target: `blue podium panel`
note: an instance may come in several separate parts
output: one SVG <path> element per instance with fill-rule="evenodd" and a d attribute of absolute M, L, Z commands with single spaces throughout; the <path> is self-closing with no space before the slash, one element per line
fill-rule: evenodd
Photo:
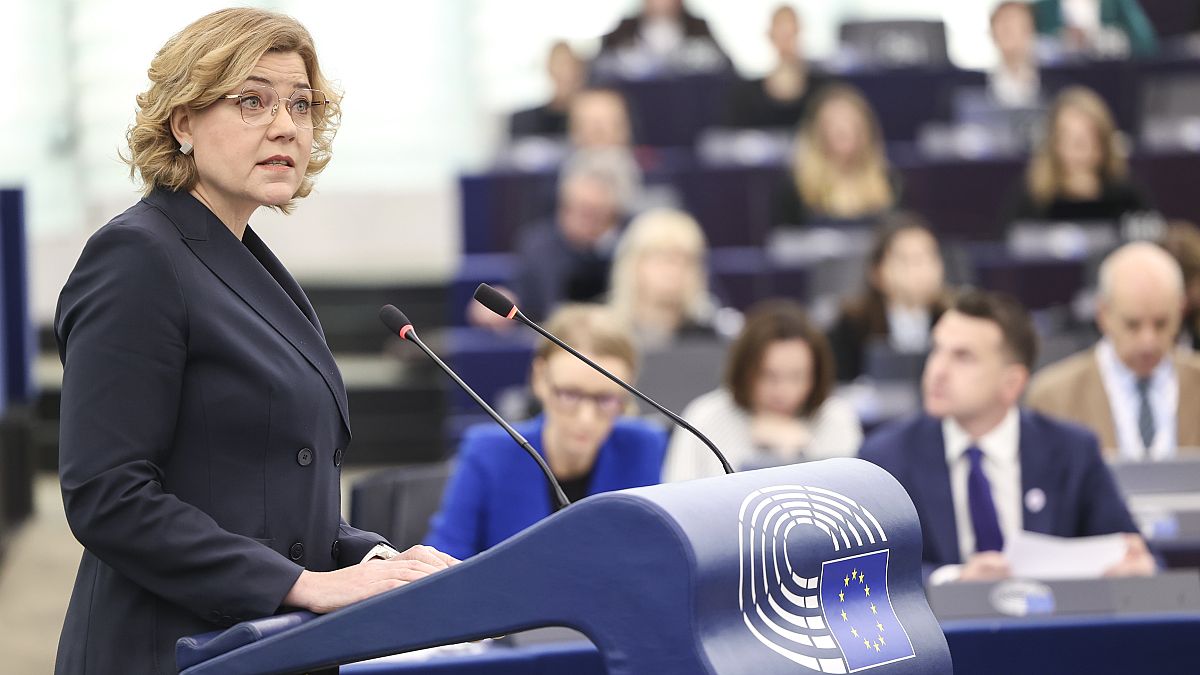
<path fill-rule="evenodd" d="M 908 495 L 887 472 L 857 459 L 834 459 L 714 478 L 607 493 L 584 499 L 499 545 L 447 571 L 219 655 L 187 655 L 188 675 L 292 672 L 546 626 L 566 626 L 584 633 L 595 645 L 609 674 L 788 673 L 950 673 L 950 652 L 922 592 L 920 525 Z"/>
<path fill-rule="evenodd" d="M 1200 614 L 1163 614 L 1132 617 L 1081 616 L 1031 620 L 961 621 L 943 623 L 957 674 L 1019 674 L 1027 675 L 1079 673 L 1098 675 L 1153 672 L 1157 675 L 1194 675 L 1197 661 L 1190 647 L 1200 630 Z M 409 673 L 436 673 L 443 675 L 559 674 L 588 675 L 605 672 L 599 653 L 588 642 L 557 645 L 492 649 L 476 655 L 438 658 L 429 661 L 396 663 L 378 662 L 348 665 L 341 670 L 346 675 L 403 675 Z"/>
<path fill-rule="evenodd" d="M 1200 665 L 1195 648 L 1196 639 L 1200 634 L 1200 615 L 1183 613 L 1131 617 L 1081 616 L 1019 621 L 964 621 L 948 622 L 943 626 L 952 651 L 955 669 L 961 673 L 1020 673 L 1027 675 L 1058 673 L 1087 673 L 1096 675 L 1136 673 L 1153 673 L 1157 675 L 1191 675 L 1200 671 Z"/>
<path fill-rule="evenodd" d="M 406 673 L 419 673 L 427 675 L 559 675 L 566 673 L 573 675 L 606 675 L 603 662 L 594 646 L 585 641 L 514 648 L 494 648 L 479 654 L 437 657 L 426 660 L 403 662 L 376 661 L 350 665 L 341 667 L 341 675 L 400 675 Z"/>

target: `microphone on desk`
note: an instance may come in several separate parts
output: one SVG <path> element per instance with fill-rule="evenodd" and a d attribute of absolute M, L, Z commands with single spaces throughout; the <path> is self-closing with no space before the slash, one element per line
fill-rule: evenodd
<path fill-rule="evenodd" d="M 408 318 L 395 305 L 387 304 L 380 309 L 379 317 L 386 327 L 400 338 L 414 343 L 435 363 L 511 436 L 516 443 L 529 454 L 538 465 L 551 487 L 557 504 L 556 510 L 564 508 L 570 504 L 560 484 L 544 460 L 524 437 L 517 431 L 492 408 L 420 339 Z"/>
<path fill-rule="evenodd" d="M 631 385 L 627 383 L 576 350 L 525 316 L 511 300 L 486 283 L 481 283 L 474 292 L 474 299 L 491 311 L 510 320 L 515 320 L 531 328 L 549 340 L 650 405 L 674 422 L 691 433 L 707 446 L 720 462 L 725 473 L 731 475 L 734 471 L 724 456 L 714 443 L 692 425 L 681 417 L 658 403 Z"/>

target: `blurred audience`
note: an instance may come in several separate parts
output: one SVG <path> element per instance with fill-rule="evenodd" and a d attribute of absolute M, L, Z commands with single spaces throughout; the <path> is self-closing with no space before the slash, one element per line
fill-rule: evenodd
<path fill-rule="evenodd" d="M 643 174 L 633 149 L 634 143 L 633 122 L 625 98 L 614 89 L 593 89 L 583 90 L 576 95 L 570 107 L 568 117 L 568 133 L 570 152 L 564 163 L 564 171 L 575 162 L 591 163 L 602 162 L 608 166 L 619 186 L 621 207 L 625 213 L 632 213 L 642 201 Z"/>
<path fill-rule="evenodd" d="M 574 98 L 582 89 L 586 81 L 587 65 L 565 41 L 557 41 L 552 46 L 547 57 L 546 70 L 552 85 L 551 99 L 543 105 L 514 113 L 510 120 L 510 138 L 515 139 L 527 136 L 567 136 L 567 111 Z"/>
<path fill-rule="evenodd" d="M 868 350 L 873 343 L 885 341 L 894 352 L 906 354 L 919 354 L 927 352 L 931 327 L 944 310 L 948 297 L 944 282 L 944 266 L 937 240 L 926 224 L 917 216 L 910 214 L 896 214 L 883 219 L 871 247 L 862 291 L 844 300 L 838 317 L 830 332 L 830 339 L 836 359 L 838 381 L 848 383 L 864 373 Z"/>
<path fill-rule="evenodd" d="M 545 460 L 571 502 L 603 492 L 659 483 L 666 441 L 665 431 L 645 421 L 622 416 L 629 407 L 628 395 L 622 388 L 552 343 L 543 340 L 534 354 L 531 378 L 532 390 L 544 409 L 543 415 L 514 426 Z M 553 495 L 537 465 L 516 446 L 504 430 L 490 422 L 468 429 L 458 453 L 455 467 L 425 543 L 462 559 L 482 552 L 550 515 L 554 509 Z M 546 322 L 546 328 L 622 379 L 633 382 L 636 376 L 636 351 L 624 327 L 607 309 L 598 306 L 572 305 L 561 308 Z"/>
<path fill-rule="evenodd" d="M 682 414 L 718 446 L 735 469 L 751 469 L 854 454 L 862 438 L 861 426 L 850 404 L 832 395 L 835 367 L 827 339 L 798 305 L 790 301 L 767 301 L 750 310 L 744 328 L 731 346 L 725 368 L 725 385 L 704 395 L 689 404 Z M 664 469 L 664 480 L 677 481 L 719 475 L 723 470 L 706 447 L 690 434 L 678 430 L 672 437 Z"/>
<path fill-rule="evenodd" d="M 635 343 L 643 350 L 665 349 L 680 339 L 699 337 L 717 337 L 713 325 L 716 303 L 709 293 L 706 240 L 700 225 L 688 214 L 674 209 L 660 208 L 645 212 L 634 219 L 621 236 L 613 262 L 609 298 L 610 306 L 619 319 L 631 327 Z"/>
<path fill-rule="evenodd" d="M 640 13 L 622 20 L 615 29 L 602 37 L 600 52 L 595 60 L 594 73 L 600 80 L 619 79 L 631 80 L 674 75 L 721 72 L 731 69 L 731 62 L 716 40 L 705 20 L 688 11 L 682 0 L 643 0 Z"/>
<path fill-rule="evenodd" d="M 1185 302 L 1181 326 L 1180 342 L 1191 347 L 1193 351 L 1200 351 L 1200 229 L 1192 222 L 1180 220 L 1169 222 L 1162 245 L 1175 259 L 1179 265 L 1184 278 Z"/>
<path fill-rule="evenodd" d="M 799 130 L 790 184 L 777 188 L 773 203 L 773 222 L 777 225 L 806 225 L 837 220 L 859 220 L 876 215 L 892 207 L 897 201 L 898 187 L 889 169 L 878 120 L 866 100 L 857 90 L 847 85 L 829 85 L 817 94 Z"/>
<path fill-rule="evenodd" d="M 535 320 L 542 320 L 562 301 L 591 301 L 606 292 L 610 273 L 610 266 L 623 218 L 626 186 L 622 166 L 608 154 L 601 152 L 577 154 L 563 169 L 559 180 L 557 213 L 553 220 L 532 224 L 521 233 L 516 244 L 516 263 L 511 288 L 497 288 L 517 303 L 526 315 Z M 473 302 L 468 306 L 468 318 L 474 324 L 501 330 L 511 328 L 512 323 Z"/>
<path fill-rule="evenodd" d="M 933 328 L 932 349 L 923 373 L 924 414 L 889 425 L 868 438 L 858 455 L 888 470 L 911 496 L 921 523 L 924 562 L 931 584 L 954 580 L 987 581 L 1011 576 L 1003 545 L 1020 530 L 1069 537 L 1126 532 L 1126 557 L 1106 572 L 1110 575 L 1152 574 L 1156 567 L 1101 456 L 1094 435 L 1082 429 L 1016 406 L 1035 360 L 1037 339 L 1029 315 L 1014 299 L 974 290 L 959 295 Z"/>
<path fill-rule="evenodd" d="M 1038 32 L 1057 39 L 1060 49 L 1067 53 L 1110 58 L 1133 55 L 1144 56 L 1155 54 L 1157 48 L 1157 40 L 1154 29 L 1137 0 L 1036 0 L 1032 6 Z"/>
<path fill-rule="evenodd" d="M 1078 221 L 1117 221 L 1127 214 L 1144 210 L 1148 207 L 1140 192 L 1129 182 L 1125 149 L 1108 107 L 1096 93 L 1084 87 L 1075 86 L 1064 90 L 1057 96 L 1050 111 L 1046 136 L 1031 158 L 1027 170 L 1024 187 L 1016 201 L 1008 222 L 1027 220 Z"/>
<path fill-rule="evenodd" d="M 1084 425 L 1098 436 L 1108 458 L 1129 461 L 1170 459 L 1176 457 L 1181 446 L 1194 450 L 1200 446 L 1200 416 L 1186 412 L 1200 397 L 1200 359 L 1176 346 L 1185 300 L 1184 280 L 1178 264 L 1162 248 L 1147 242 L 1133 242 L 1110 254 L 1100 266 L 1096 320 L 1104 336 L 1096 346 L 1040 370 L 1030 388 L 1027 403 L 1033 409 Z"/>
<path fill-rule="evenodd" d="M 575 149 L 626 148 L 633 146 L 632 122 L 627 104 L 621 93 L 612 89 L 590 88 L 578 92 L 570 102 L 568 117 L 568 130 L 570 143 Z"/>
<path fill-rule="evenodd" d="M 1038 105 L 1040 98 L 1040 82 L 1033 12 L 1028 3 L 1022 0 L 1004 0 L 993 9 L 990 19 L 990 33 L 999 57 L 998 63 L 989 74 L 989 92 L 994 101 L 1005 107 L 1026 108 Z"/>
<path fill-rule="evenodd" d="M 805 56 L 801 18 L 793 7 L 785 4 L 777 7 L 772 13 L 767 36 L 776 54 L 776 63 L 766 77 L 740 82 L 732 86 L 724 126 L 739 128 L 794 128 L 801 119 L 812 96 L 826 79 L 812 70 Z"/>

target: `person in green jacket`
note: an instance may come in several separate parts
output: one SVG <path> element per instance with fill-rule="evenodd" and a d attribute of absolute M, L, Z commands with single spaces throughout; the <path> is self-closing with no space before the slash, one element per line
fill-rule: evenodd
<path fill-rule="evenodd" d="M 1157 50 L 1157 39 L 1154 29 L 1137 0 L 1037 0 L 1033 5 L 1036 28 L 1039 34 L 1061 37 L 1069 49 L 1079 51 L 1091 50 L 1097 47 L 1097 38 L 1107 31 L 1119 31 L 1127 37 L 1130 54 L 1137 56 L 1153 55 Z"/>

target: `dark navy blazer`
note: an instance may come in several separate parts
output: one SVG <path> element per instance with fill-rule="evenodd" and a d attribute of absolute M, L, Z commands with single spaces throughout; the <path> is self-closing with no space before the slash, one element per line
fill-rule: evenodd
<path fill-rule="evenodd" d="M 1138 531 L 1109 471 L 1101 458 L 1097 440 L 1093 434 L 1082 427 L 1056 420 L 1032 411 L 1021 410 L 1019 425 L 1019 454 L 1022 496 L 1035 488 L 1041 489 L 1046 497 L 1044 507 L 1035 513 L 1023 504 L 1023 530 L 1065 537 L 1083 536 Z M 935 566 L 961 562 L 941 420 L 925 415 L 891 424 L 869 436 L 858 455 L 890 472 L 903 486 L 914 502 L 922 528 L 924 563 Z"/>
<path fill-rule="evenodd" d="M 55 328 L 64 370 L 61 407 L 60 478 L 68 522 L 85 549 L 60 639 L 56 673 L 175 673 L 174 643 L 180 637 L 275 613 L 302 570 L 327 571 L 358 562 L 382 537 L 350 528 L 340 517 L 339 475 L 344 453 L 351 439 L 345 389 L 319 323 L 301 288 L 250 227 L 241 241 L 191 194 L 156 191 L 100 229 L 89 241 L 60 296 Z"/>
<path fill-rule="evenodd" d="M 497 425 L 486 423 L 467 430 L 458 452 L 455 470 L 446 487 L 440 510 L 433 518 L 425 543 L 461 559 L 474 555 L 495 545 L 550 515 L 553 507 L 545 478 L 535 462 Z M 610 491 L 656 484 L 660 482 L 667 437 L 665 430 L 643 420 L 620 417 L 598 452 L 587 494 L 592 495 Z M 542 456 L 544 417 L 540 416 L 514 426 Z"/>

